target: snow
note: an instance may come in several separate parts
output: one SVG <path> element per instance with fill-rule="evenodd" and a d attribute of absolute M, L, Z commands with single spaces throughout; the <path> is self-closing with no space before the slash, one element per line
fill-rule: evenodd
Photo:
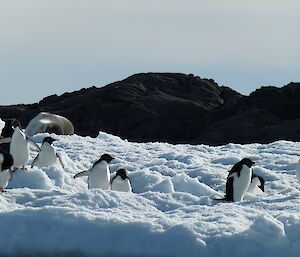
<path fill-rule="evenodd" d="M 215 257 L 230 256 L 234 257 L 259 256 L 300 256 L 300 187 L 296 174 L 296 169 L 300 156 L 300 142 L 280 141 L 265 145 L 257 144 L 241 145 L 235 144 L 213 147 L 202 145 L 174 145 L 162 143 L 132 143 L 100 131 L 98 138 L 82 137 L 76 135 L 64 136 L 50 135 L 57 140 L 52 144 L 60 154 L 66 167 L 62 169 L 58 162 L 52 166 L 40 169 L 36 167 L 30 169 L 30 165 L 37 152 L 31 148 L 27 171 L 17 170 L 7 188 L 7 192 L 0 195 L 0 224 L 2 231 L 0 238 L 1 256 L 125 256 L 204 256 Z M 253 194 L 247 193 L 243 202 L 230 203 L 219 202 L 212 199 L 223 197 L 227 174 L 232 165 L 247 156 L 257 163 L 252 170 L 265 179 L 265 194 L 258 188 L 254 190 Z M 133 193 L 96 189 L 88 190 L 86 177 L 72 179 L 76 173 L 89 169 L 92 165 L 103 153 L 108 153 L 116 158 L 110 164 L 111 178 L 120 167 L 126 169 L 131 180 Z M 45 136 L 50 134 L 37 134 L 33 139 L 40 145 Z"/>

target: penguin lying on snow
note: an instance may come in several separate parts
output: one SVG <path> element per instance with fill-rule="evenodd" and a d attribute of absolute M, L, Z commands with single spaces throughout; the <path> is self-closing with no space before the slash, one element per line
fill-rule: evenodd
<path fill-rule="evenodd" d="M 251 180 L 250 184 L 248 188 L 248 192 L 251 193 L 253 192 L 256 187 L 256 186 L 262 190 L 263 193 L 264 191 L 264 186 L 265 182 L 263 178 L 252 172 Z"/>
<path fill-rule="evenodd" d="M 125 169 L 119 169 L 116 173 L 116 174 L 113 178 L 111 182 L 112 190 L 115 191 L 128 192 L 132 192 L 132 189 L 130 180 Z"/>
<path fill-rule="evenodd" d="M 35 165 L 40 168 L 49 166 L 54 164 L 56 161 L 58 159 L 63 169 L 64 169 L 64 166 L 60 156 L 59 155 L 51 144 L 56 140 L 50 137 L 45 137 L 43 140 L 40 152 L 38 154 L 35 158 L 32 163 L 32 167 Z"/>
<path fill-rule="evenodd" d="M 108 154 L 103 154 L 99 160 L 94 163 L 91 169 L 76 174 L 74 177 L 75 178 L 83 176 L 88 176 L 88 187 L 89 189 L 94 188 L 99 188 L 104 190 L 108 190 L 110 187 L 110 173 L 108 165 L 114 158 L 112 157 Z"/>
<path fill-rule="evenodd" d="M 0 192 L 5 192 L 4 188 L 7 186 L 9 180 L 11 180 L 12 176 L 12 170 L 13 160 L 12 156 L 4 151 L 0 151 Z"/>
<path fill-rule="evenodd" d="M 235 164 L 229 172 L 229 174 L 227 178 L 226 186 L 226 190 L 225 197 L 221 199 L 214 199 L 217 200 L 229 201 L 231 202 L 242 201 L 244 196 L 248 189 L 251 182 L 252 173 L 251 168 L 255 163 L 251 160 L 247 158 L 244 158 L 239 162 Z"/>
<path fill-rule="evenodd" d="M 12 138 L 7 137 L 0 140 L 0 143 L 5 142 L 5 143 L 10 142 L 9 153 L 12 155 L 14 164 L 13 162 L 14 169 L 20 168 L 25 169 L 25 164 L 26 166 L 29 156 L 29 148 L 28 144 L 29 142 L 33 144 L 38 150 L 40 150 L 39 146 L 31 139 L 27 136 L 24 133 L 21 128 L 21 125 L 19 121 L 15 120 L 11 121 L 11 125 L 14 131 L 11 137 Z"/>

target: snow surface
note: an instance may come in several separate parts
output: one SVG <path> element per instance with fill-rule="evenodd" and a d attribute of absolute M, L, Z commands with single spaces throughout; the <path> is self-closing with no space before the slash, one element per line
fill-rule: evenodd
<path fill-rule="evenodd" d="M 13 175 L 6 192 L 0 195 L 0 224 L 2 231 L 0 238 L 1 256 L 131 256 L 199 256 L 216 257 L 229 256 L 233 257 L 256 256 L 300 256 L 300 188 L 295 171 L 300 155 L 300 143 L 281 141 L 265 145 L 257 144 L 244 145 L 232 144 L 217 147 L 184 145 L 174 145 L 162 143 L 131 143 L 100 131 L 98 138 L 82 137 L 76 135 L 68 136 L 50 135 L 58 140 L 52 144 L 61 155 L 66 167 L 64 171 L 58 164 L 43 169 L 27 167 L 27 171 L 18 170 Z M 265 194 L 257 188 L 253 194 L 248 193 L 243 202 L 227 203 L 211 200 L 223 196 L 227 174 L 232 165 L 244 157 L 250 158 L 258 164 L 252 170 L 266 179 Z M 104 153 L 108 153 L 117 158 L 110 163 L 111 177 L 120 168 L 126 168 L 131 179 L 134 193 L 104 191 L 96 189 L 88 190 L 85 177 L 73 179 L 74 174 L 89 168 Z M 40 134 L 33 137 L 40 145 L 46 134 Z M 32 148 L 29 165 L 37 152 Z"/>

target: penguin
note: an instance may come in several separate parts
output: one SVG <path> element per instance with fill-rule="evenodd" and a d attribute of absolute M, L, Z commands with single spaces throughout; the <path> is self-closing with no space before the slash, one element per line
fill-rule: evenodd
<path fill-rule="evenodd" d="M 10 149 L 10 153 L 13 157 L 14 165 L 13 163 L 14 169 L 22 168 L 20 169 L 25 169 L 25 164 L 26 166 L 29 156 L 29 148 L 28 143 L 30 142 L 39 150 L 40 150 L 39 146 L 31 139 L 27 136 L 24 133 L 21 128 L 21 125 L 19 121 L 15 120 L 12 122 L 12 126 L 14 129 L 14 131 L 11 138 Z"/>
<path fill-rule="evenodd" d="M 221 199 L 214 199 L 216 200 L 227 201 L 231 202 L 242 201 L 244 196 L 248 189 L 251 181 L 251 178 L 252 174 L 251 167 L 256 163 L 246 157 L 239 162 L 234 165 L 229 172 L 226 183 L 226 190 L 225 197 Z"/>
<path fill-rule="evenodd" d="M 113 157 L 108 154 L 103 154 L 99 160 L 94 163 L 91 169 L 76 174 L 74 177 L 75 178 L 83 176 L 88 176 L 88 188 L 90 189 L 95 188 L 99 188 L 105 190 L 111 189 L 110 188 L 110 173 L 108 164 L 114 159 Z"/>
<path fill-rule="evenodd" d="M 9 149 L 12 135 L 14 131 L 14 130 L 11 123 L 15 120 L 13 119 L 4 119 L 2 120 L 6 123 L 5 124 L 2 130 L 0 138 L 0 149 L 5 151 L 8 152 L 9 152 Z"/>
<path fill-rule="evenodd" d="M 35 165 L 39 168 L 46 167 L 54 164 L 58 158 L 60 164 L 64 170 L 64 165 L 59 154 L 57 153 L 52 145 L 53 141 L 57 141 L 51 137 L 45 137 L 43 140 L 42 145 L 40 151 L 33 161 L 31 167 L 31 168 Z"/>
<path fill-rule="evenodd" d="M 296 167 L 296 175 L 299 182 L 300 184 L 300 158 Z"/>
<path fill-rule="evenodd" d="M 1 150 L 0 153 L 0 192 L 7 192 L 3 189 L 8 185 L 9 180 L 11 180 L 12 176 L 12 172 L 13 160 L 12 156 L 8 153 L 4 151 Z"/>
<path fill-rule="evenodd" d="M 111 185 L 113 191 L 130 192 L 132 192 L 131 182 L 127 174 L 127 171 L 124 169 L 119 169 L 118 171 L 117 169 L 116 175 L 112 178 Z"/>
<path fill-rule="evenodd" d="M 251 181 L 247 191 L 250 193 L 254 193 L 253 192 L 256 187 L 256 186 L 262 190 L 262 192 L 264 192 L 264 188 L 265 182 L 263 178 L 252 172 Z"/>

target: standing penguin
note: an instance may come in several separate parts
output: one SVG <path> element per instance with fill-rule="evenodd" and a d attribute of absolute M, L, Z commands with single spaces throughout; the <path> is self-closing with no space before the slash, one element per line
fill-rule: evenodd
<path fill-rule="evenodd" d="M 12 176 L 12 170 L 13 160 L 12 156 L 4 151 L 0 151 L 0 192 L 5 192 L 4 188 L 7 186 L 9 180 L 11 180 Z"/>
<path fill-rule="evenodd" d="M 60 156 L 59 155 L 51 144 L 56 140 L 51 137 L 45 137 L 43 140 L 40 152 L 38 154 L 35 158 L 32 163 L 32 168 L 35 164 L 38 168 L 46 167 L 54 164 L 56 161 L 58 159 L 63 169 L 64 169 L 64 166 Z"/>
<path fill-rule="evenodd" d="M 91 169 L 76 174 L 74 177 L 75 178 L 83 176 L 88 176 L 88 187 L 89 189 L 94 188 L 99 188 L 104 190 L 108 190 L 110 187 L 110 173 L 108 165 L 114 158 L 112 157 L 108 154 L 103 154 L 99 160 L 94 163 Z"/>
<path fill-rule="evenodd" d="M 227 178 L 226 187 L 226 193 L 224 198 L 220 199 L 214 199 L 217 200 L 231 201 L 230 202 L 242 201 L 244 196 L 248 189 L 250 184 L 251 180 L 252 173 L 251 168 L 255 163 L 251 160 L 247 158 L 244 158 L 239 162 L 235 164 L 229 172 L 229 174 Z"/>
<path fill-rule="evenodd" d="M 113 191 L 130 192 L 132 192 L 132 189 L 130 180 L 125 169 L 119 169 L 116 173 L 116 174 L 113 178 L 111 182 L 112 188 Z"/>
<path fill-rule="evenodd" d="M 14 130 L 12 126 L 12 121 L 13 123 L 14 119 L 4 119 L 2 120 L 6 123 L 5 124 L 2 130 L 0 140 L 0 149 L 5 151 L 8 152 L 9 152 L 10 144 L 12 135 L 13 135 Z"/>
<path fill-rule="evenodd" d="M 263 178 L 252 172 L 251 180 L 250 184 L 248 188 L 248 192 L 251 193 L 253 192 L 256 187 L 256 186 L 262 190 L 262 192 L 264 192 L 264 188 L 265 182 Z"/>
<path fill-rule="evenodd" d="M 32 140 L 25 135 L 21 128 L 20 122 L 16 120 L 15 119 L 12 123 L 12 127 L 14 128 L 14 131 L 11 138 L 10 149 L 10 153 L 13 157 L 14 164 L 13 162 L 14 169 L 19 169 L 17 168 L 25 169 L 25 164 L 26 166 L 29 156 L 29 148 L 28 143 L 31 142 L 34 146 L 40 150 L 39 146 Z"/>

